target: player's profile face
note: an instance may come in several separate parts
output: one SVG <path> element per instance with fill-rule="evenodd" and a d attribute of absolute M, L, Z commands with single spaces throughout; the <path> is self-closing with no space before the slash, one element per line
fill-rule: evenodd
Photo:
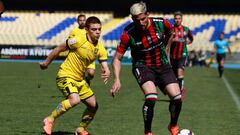
<path fill-rule="evenodd" d="M 174 21 L 176 26 L 180 26 L 182 22 L 182 17 L 179 15 L 175 15 L 174 17 Z"/>
<path fill-rule="evenodd" d="M 140 14 L 132 17 L 132 18 L 135 24 L 138 28 L 142 30 L 146 30 L 148 27 L 149 26 L 148 13 L 142 13 Z"/>
<path fill-rule="evenodd" d="M 100 37 L 101 31 L 101 24 L 95 23 L 94 24 L 90 24 L 88 29 L 87 30 L 88 33 L 90 37 L 93 41 L 97 41 Z"/>

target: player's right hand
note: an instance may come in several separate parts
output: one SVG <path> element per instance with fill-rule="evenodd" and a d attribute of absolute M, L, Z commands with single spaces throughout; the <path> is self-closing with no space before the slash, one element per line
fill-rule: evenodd
<path fill-rule="evenodd" d="M 110 95 L 114 97 L 117 92 L 119 92 L 119 91 L 121 87 L 121 84 L 119 79 L 118 81 L 114 81 L 114 82 L 111 89 L 110 90 Z"/>
<path fill-rule="evenodd" d="M 45 62 L 40 62 L 39 65 L 42 70 L 44 70 L 48 68 L 48 64 Z"/>

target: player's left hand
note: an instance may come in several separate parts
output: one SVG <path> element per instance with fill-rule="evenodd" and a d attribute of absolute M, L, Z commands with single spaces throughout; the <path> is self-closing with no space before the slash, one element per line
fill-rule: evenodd
<path fill-rule="evenodd" d="M 39 65 L 42 70 L 44 70 L 48 68 L 48 64 L 45 62 L 40 62 Z"/>
<path fill-rule="evenodd" d="M 101 77 L 103 80 L 105 85 L 106 84 L 108 83 L 108 80 L 110 76 L 110 71 L 108 70 L 104 70 L 102 73 Z"/>
<path fill-rule="evenodd" d="M 113 84 L 111 89 L 110 90 L 110 95 L 114 97 L 117 92 L 119 92 L 120 88 L 121 88 L 121 84 L 120 80 L 115 80 Z"/>

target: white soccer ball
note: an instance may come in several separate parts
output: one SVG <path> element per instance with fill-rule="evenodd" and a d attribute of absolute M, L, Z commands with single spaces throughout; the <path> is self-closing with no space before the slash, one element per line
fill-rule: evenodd
<path fill-rule="evenodd" d="M 191 130 L 187 129 L 182 129 L 178 135 L 194 135 L 194 134 Z"/>

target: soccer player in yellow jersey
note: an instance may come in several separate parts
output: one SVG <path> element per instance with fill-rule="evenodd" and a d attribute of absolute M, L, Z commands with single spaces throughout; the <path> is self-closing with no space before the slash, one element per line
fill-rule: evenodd
<path fill-rule="evenodd" d="M 85 28 L 87 33 L 84 35 L 79 35 L 71 36 L 66 40 L 67 45 L 61 45 L 55 48 L 48 56 L 45 61 L 40 63 L 40 68 L 44 70 L 48 68 L 49 64 L 59 55 L 59 53 L 64 51 L 69 50 L 69 54 L 65 60 L 61 65 L 57 74 L 57 78 L 56 80 L 57 86 L 66 98 L 66 99 L 59 103 L 57 107 L 53 110 L 51 114 L 45 118 L 43 122 L 44 124 L 43 129 L 46 134 L 51 135 L 52 131 L 53 125 L 56 119 L 70 109 L 78 104 L 82 101 L 87 107 L 83 114 L 80 124 L 79 128 L 76 129 L 76 135 L 89 135 L 86 129 L 89 124 L 93 119 L 96 112 L 98 108 L 98 105 L 94 93 L 84 79 L 84 76 L 88 65 L 95 61 L 96 57 L 99 60 L 102 72 L 101 76 L 105 84 L 107 83 L 110 75 L 110 71 L 108 67 L 107 60 L 107 52 L 102 44 L 98 41 L 100 36 L 101 30 L 101 24 L 100 20 L 96 17 L 92 16 L 87 19 Z"/>
<path fill-rule="evenodd" d="M 86 16 L 82 14 L 79 14 L 77 18 L 78 27 L 74 28 L 70 33 L 69 35 L 70 37 L 72 36 L 86 34 L 86 30 L 84 29 L 86 20 Z M 95 61 L 87 67 L 87 71 L 85 77 L 86 82 L 90 85 L 90 80 L 94 78 L 95 70 Z"/>
<path fill-rule="evenodd" d="M 74 28 L 70 33 L 70 36 L 84 34 L 86 34 L 86 30 L 84 29 L 86 20 L 86 16 L 82 14 L 78 15 L 77 19 L 78 27 Z"/>

